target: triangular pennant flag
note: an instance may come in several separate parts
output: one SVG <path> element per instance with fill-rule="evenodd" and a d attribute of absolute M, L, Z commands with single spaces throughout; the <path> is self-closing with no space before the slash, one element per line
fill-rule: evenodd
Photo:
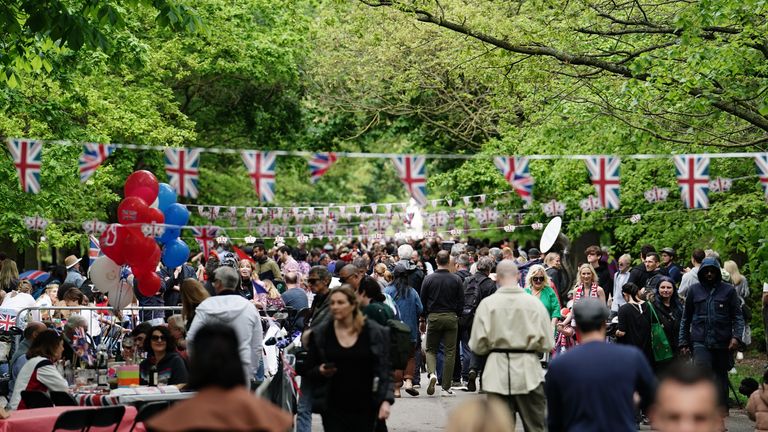
<path fill-rule="evenodd" d="M 78 162 L 81 182 L 86 182 L 89 177 L 93 175 L 100 165 L 111 155 L 115 148 L 115 147 L 107 144 L 91 143 L 85 143 Z"/>
<path fill-rule="evenodd" d="M 311 183 L 316 183 L 330 168 L 337 160 L 337 155 L 332 152 L 323 152 L 319 153 L 314 153 L 309 161 L 310 177 Z"/>
<path fill-rule="evenodd" d="M 506 180 L 520 197 L 527 203 L 531 203 L 533 199 L 532 192 L 534 180 L 530 173 L 529 168 L 528 158 L 522 157 L 494 157 L 494 163 Z"/>
<path fill-rule="evenodd" d="M 692 155 L 679 155 L 674 157 L 677 181 L 680 188 L 682 200 L 687 208 L 709 208 L 709 203 L 708 196 L 710 175 L 709 177 L 709 158 L 704 156 Z"/>
<path fill-rule="evenodd" d="M 40 190 L 41 161 L 43 141 L 19 139 L 8 139 L 7 146 L 10 152 L 18 175 L 21 188 L 24 192 L 37 194 Z"/>
<path fill-rule="evenodd" d="M 618 209 L 620 204 L 619 198 L 620 184 L 620 158 L 608 156 L 600 156 L 596 157 L 590 157 L 585 160 L 593 184 L 597 193 L 597 198 L 601 208 L 610 209 Z"/>
<path fill-rule="evenodd" d="M 427 201 L 426 176 L 426 158 L 423 156 L 402 155 L 393 157 L 392 159 L 400 179 L 412 198 L 420 205 L 426 205 Z"/>
<path fill-rule="evenodd" d="M 169 183 L 174 189 L 179 196 L 193 198 L 197 198 L 198 194 L 199 166 L 199 162 L 201 151 L 200 149 L 177 149 L 169 148 L 164 151 L 165 167 L 166 173 L 169 178 Z"/>
<path fill-rule="evenodd" d="M 262 202 L 270 202 L 274 201 L 275 195 L 275 182 L 276 152 L 266 152 L 251 150 L 243 150 L 241 155 L 255 191 L 258 199 Z"/>

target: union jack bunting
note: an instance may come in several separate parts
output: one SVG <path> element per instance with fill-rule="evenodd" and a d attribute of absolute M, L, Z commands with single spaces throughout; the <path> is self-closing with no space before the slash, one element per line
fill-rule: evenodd
<path fill-rule="evenodd" d="M 644 192 L 644 196 L 649 203 L 652 203 L 664 201 L 667 199 L 669 193 L 669 189 L 665 188 L 661 188 L 654 186 L 653 188 Z"/>
<path fill-rule="evenodd" d="M 548 217 L 552 217 L 556 215 L 563 215 L 566 208 L 566 204 L 556 200 L 552 200 L 542 205 L 542 209 Z"/>
<path fill-rule="evenodd" d="M 89 267 L 93 265 L 97 258 L 103 255 L 100 248 L 99 241 L 93 235 L 89 235 Z"/>
<path fill-rule="evenodd" d="M 764 191 L 765 197 L 768 201 L 768 152 L 763 154 L 755 157 L 757 170 L 760 182 Z"/>
<path fill-rule="evenodd" d="M 19 177 L 20 184 L 23 191 L 29 193 L 38 193 L 40 190 L 40 182 L 41 160 L 43 141 L 19 139 L 8 139 L 7 146 L 10 152 Z"/>
<path fill-rule="evenodd" d="M 165 165 L 166 173 L 169 178 L 169 183 L 180 196 L 192 198 L 197 198 L 199 193 L 198 189 L 200 149 L 170 149 L 165 149 Z"/>
<path fill-rule="evenodd" d="M 534 183 L 534 178 L 530 175 L 529 164 L 527 157 L 494 157 L 494 163 L 506 180 L 513 188 L 518 195 L 528 204 L 533 202 L 532 191 Z"/>
<path fill-rule="evenodd" d="M 114 151 L 115 147 L 107 144 L 91 143 L 85 143 L 78 162 L 81 182 L 86 182 L 90 176 L 92 176 L 99 167 Z"/>
<path fill-rule="evenodd" d="M 410 195 L 419 205 L 423 206 L 427 204 L 426 173 L 426 158 L 422 156 L 403 155 L 394 157 L 392 159 L 399 177 L 401 181 L 408 191 Z"/>
<path fill-rule="evenodd" d="M 709 177 L 709 158 L 704 156 L 690 155 L 678 155 L 673 158 L 675 164 L 677 181 L 680 188 L 682 200 L 687 208 L 709 208 L 708 196 L 710 175 Z"/>
<path fill-rule="evenodd" d="M 204 226 L 192 227 L 192 231 L 195 238 L 205 259 L 207 259 L 216 243 L 216 238 L 219 232 L 220 227 L 208 225 L 210 226 Z"/>
<path fill-rule="evenodd" d="M 597 198 L 601 207 L 607 209 L 618 209 L 620 202 L 619 198 L 620 184 L 620 158 L 608 156 L 600 156 L 596 157 L 590 157 L 585 160 L 593 184 L 597 193 Z"/>
<path fill-rule="evenodd" d="M 16 326 L 16 315 L 13 310 L 8 309 L 0 310 L 0 331 L 10 331 L 12 327 Z"/>
<path fill-rule="evenodd" d="M 336 153 L 330 152 L 322 152 L 320 153 L 315 153 L 309 161 L 310 177 L 311 183 L 316 183 L 330 168 L 337 160 L 337 156 Z"/>
<path fill-rule="evenodd" d="M 709 187 L 711 191 L 716 193 L 719 192 L 726 192 L 730 190 L 732 186 L 732 179 L 728 178 L 717 177 L 709 182 Z"/>
<path fill-rule="evenodd" d="M 580 207 L 586 212 L 598 210 L 602 208 L 599 199 L 591 195 L 585 199 L 580 201 Z"/>
<path fill-rule="evenodd" d="M 275 152 L 265 152 L 250 150 L 244 150 L 241 154 L 258 199 L 263 202 L 270 202 L 274 200 L 275 196 L 275 178 L 276 156 Z"/>

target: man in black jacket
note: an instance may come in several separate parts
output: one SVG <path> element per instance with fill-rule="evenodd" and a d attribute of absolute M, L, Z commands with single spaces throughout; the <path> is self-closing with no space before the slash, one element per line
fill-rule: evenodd
<path fill-rule="evenodd" d="M 609 270 L 606 264 L 603 263 L 600 259 L 602 255 L 602 251 L 599 246 L 594 245 L 587 248 L 585 252 L 588 263 L 593 267 L 598 277 L 598 285 L 603 288 L 605 293 L 613 293 L 613 281 Z M 608 297 L 608 294 L 606 294 L 606 301 Z"/>
<path fill-rule="evenodd" d="M 481 300 L 493 294 L 497 290 L 496 282 L 489 277 L 491 269 L 495 267 L 495 262 L 493 258 L 487 256 L 481 257 L 477 264 L 477 271 L 473 276 L 465 281 L 464 288 L 465 295 L 464 309 L 460 321 L 466 325 L 461 326 L 462 338 L 462 348 L 466 345 L 466 351 L 469 355 L 462 359 L 462 375 L 466 378 L 467 384 L 467 390 L 472 392 L 476 391 L 476 379 L 484 364 L 484 358 L 480 358 L 472 353 L 469 349 L 468 345 L 469 337 L 471 333 L 471 325 L 474 319 L 475 311 Z"/>
<path fill-rule="evenodd" d="M 648 254 L 652 252 L 655 252 L 655 248 L 651 245 L 642 245 L 640 253 L 641 263 L 637 266 L 633 267 L 630 271 L 628 282 L 633 283 L 639 287 L 645 287 L 649 275 L 646 269 L 645 261 Z"/>
<path fill-rule="evenodd" d="M 445 349 L 445 358 L 441 385 L 443 389 L 442 395 L 449 396 L 454 395 L 451 389 L 451 379 L 453 375 L 458 327 L 458 317 L 462 314 L 464 303 L 463 287 L 460 278 L 449 271 L 450 265 L 450 252 L 442 250 L 437 254 L 436 261 L 438 269 L 424 279 L 421 291 L 421 300 L 424 308 L 423 315 L 427 323 L 427 345 L 426 349 L 427 363 L 427 369 L 429 376 L 428 395 L 434 394 L 437 378 L 435 374 L 437 358 L 440 342 L 442 342 Z"/>

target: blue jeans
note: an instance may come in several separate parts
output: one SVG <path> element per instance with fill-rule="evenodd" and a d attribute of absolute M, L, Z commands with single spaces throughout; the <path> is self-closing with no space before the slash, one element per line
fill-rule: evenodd
<path fill-rule="evenodd" d="M 312 405 L 313 403 L 311 389 L 308 380 L 304 377 L 302 377 L 300 389 L 301 393 L 298 403 L 297 411 L 296 432 L 311 432 L 312 428 Z"/>
<path fill-rule="evenodd" d="M 468 343 L 470 336 L 470 332 L 466 329 L 462 329 L 460 336 L 461 360 L 461 377 L 466 380 L 470 369 L 474 355 L 469 348 Z"/>

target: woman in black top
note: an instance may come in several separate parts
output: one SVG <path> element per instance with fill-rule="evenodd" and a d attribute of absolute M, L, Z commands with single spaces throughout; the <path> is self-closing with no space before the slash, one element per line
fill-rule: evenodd
<path fill-rule="evenodd" d="M 355 292 L 350 287 L 340 287 L 330 293 L 330 311 L 333 319 L 324 321 L 313 328 L 309 334 L 308 357 L 302 373 L 312 381 L 313 401 L 313 412 L 322 413 L 323 425 L 326 432 L 373 431 L 388 418 L 391 405 L 394 401 L 392 376 L 389 359 L 389 337 L 384 327 L 364 317 L 359 307 Z"/>
<path fill-rule="evenodd" d="M 151 331 L 148 338 L 144 343 L 144 348 L 149 357 L 140 363 L 140 384 L 145 385 L 149 383 L 156 385 L 160 384 L 164 385 L 185 384 L 188 382 L 188 373 L 185 362 L 178 353 L 176 347 L 175 340 L 166 326 L 154 326 Z M 153 375 L 157 372 L 157 382 Z"/>
<path fill-rule="evenodd" d="M 651 312 L 648 305 L 640 296 L 640 289 L 633 283 L 625 283 L 622 288 L 622 293 L 624 298 L 627 303 L 620 307 L 618 313 L 618 329 L 616 333 L 618 343 L 633 345 L 640 349 L 646 356 L 650 364 L 653 364 L 653 357 L 651 343 Z"/>
<path fill-rule="evenodd" d="M 660 279 L 657 293 L 655 294 L 652 302 L 659 320 L 663 328 L 673 353 L 677 353 L 679 340 L 678 339 L 680 324 L 683 311 L 683 305 L 678 295 L 677 288 L 672 278 L 664 276 Z M 671 359 L 665 363 L 671 362 Z"/>

